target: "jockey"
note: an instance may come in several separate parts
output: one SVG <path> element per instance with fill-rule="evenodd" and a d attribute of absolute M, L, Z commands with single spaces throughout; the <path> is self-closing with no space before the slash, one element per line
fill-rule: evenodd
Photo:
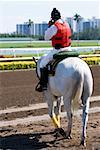
<path fill-rule="evenodd" d="M 53 60 L 53 55 L 61 51 L 64 51 L 69 49 L 65 47 L 69 47 L 71 44 L 71 30 L 68 24 L 69 23 L 67 23 L 61 19 L 61 16 L 59 11 L 58 11 L 55 7 L 51 13 L 51 19 L 48 24 L 48 28 L 45 32 L 45 40 L 51 40 L 52 42 L 53 50 L 48 54 L 44 56 L 43 57 L 43 58 L 40 63 L 40 71 L 41 75 L 40 80 L 40 84 L 38 88 L 37 87 L 37 91 L 41 92 L 48 89 L 47 88 L 48 77 L 46 65 L 52 60 Z"/>

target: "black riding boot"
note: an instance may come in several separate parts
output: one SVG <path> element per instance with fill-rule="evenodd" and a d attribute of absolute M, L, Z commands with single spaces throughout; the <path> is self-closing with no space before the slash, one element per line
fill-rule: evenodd
<path fill-rule="evenodd" d="M 48 72 L 47 68 L 40 68 L 41 78 L 40 76 L 40 81 L 36 88 L 36 91 L 41 92 L 45 90 L 47 90 L 47 86 L 48 78 Z"/>

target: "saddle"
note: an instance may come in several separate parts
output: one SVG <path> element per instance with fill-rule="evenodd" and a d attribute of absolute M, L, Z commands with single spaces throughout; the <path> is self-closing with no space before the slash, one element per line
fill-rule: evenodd
<path fill-rule="evenodd" d="M 69 57 L 78 57 L 79 55 L 79 53 L 72 51 L 62 51 L 58 53 L 53 55 L 53 60 L 48 63 L 47 65 L 48 71 L 48 75 L 50 76 L 54 76 L 55 75 L 55 71 L 58 63 L 63 60 Z"/>

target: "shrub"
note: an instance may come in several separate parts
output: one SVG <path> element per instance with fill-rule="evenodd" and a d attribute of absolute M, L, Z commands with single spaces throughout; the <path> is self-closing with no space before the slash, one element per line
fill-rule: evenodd
<path fill-rule="evenodd" d="M 17 62 L 1 62 L 0 65 L 0 70 L 10 70 L 23 69 L 31 69 L 36 67 L 36 66 L 35 62 L 29 61 L 28 62 L 26 61 L 23 62 L 19 61 Z"/>
<path fill-rule="evenodd" d="M 86 64 L 93 65 L 99 65 L 100 63 L 100 57 L 86 57 L 88 58 L 83 58 L 84 61 L 88 63 Z"/>
<path fill-rule="evenodd" d="M 14 62 L 0 62 L 0 70 L 9 70 L 24 69 L 32 69 L 36 67 L 36 65 L 34 61 L 16 61 Z M 81 58 L 89 65 L 100 65 L 100 57 L 88 57 L 86 58 Z"/>

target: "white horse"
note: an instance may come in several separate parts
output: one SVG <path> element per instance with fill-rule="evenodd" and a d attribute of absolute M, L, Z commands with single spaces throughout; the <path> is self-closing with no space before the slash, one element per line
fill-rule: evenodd
<path fill-rule="evenodd" d="M 56 68 L 55 75 L 53 76 L 49 76 L 48 87 L 49 88 L 45 91 L 43 93 L 46 99 L 48 106 L 48 112 L 56 128 L 60 128 L 60 119 L 59 115 L 61 107 L 60 101 L 61 103 L 61 97 L 63 97 L 64 107 L 67 113 L 68 123 L 66 137 L 69 138 L 71 134 L 72 122 L 72 101 L 74 102 L 76 99 L 78 103 L 78 101 L 81 100 L 83 106 L 82 125 L 82 131 L 81 144 L 85 146 L 86 144 L 86 128 L 88 119 L 89 103 L 90 98 L 92 93 L 93 87 L 93 80 L 92 75 L 90 69 L 86 63 L 81 59 L 76 57 L 69 57 L 59 62 Z M 37 71 L 39 77 L 40 75 L 40 69 L 39 67 L 42 57 L 38 60 L 37 65 Z M 57 104 L 57 105 L 54 110 L 54 100 L 56 100 Z"/>

